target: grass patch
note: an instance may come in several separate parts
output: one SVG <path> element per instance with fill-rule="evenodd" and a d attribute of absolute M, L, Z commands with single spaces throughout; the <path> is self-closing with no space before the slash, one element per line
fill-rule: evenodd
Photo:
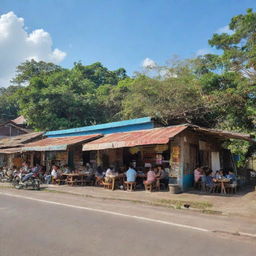
<path fill-rule="evenodd" d="M 206 209 L 202 210 L 202 213 L 209 214 L 218 215 L 222 215 L 222 212 L 220 211 L 213 210 L 209 209 Z"/>
<path fill-rule="evenodd" d="M 212 204 L 208 202 L 191 201 L 181 200 L 165 199 L 161 199 L 157 201 L 163 205 L 167 205 L 167 206 L 171 205 L 175 207 L 176 209 L 180 209 L 185 205 L 189 205 L 189 207 L 196 209 L 204 210 L 213 206 Z"/>

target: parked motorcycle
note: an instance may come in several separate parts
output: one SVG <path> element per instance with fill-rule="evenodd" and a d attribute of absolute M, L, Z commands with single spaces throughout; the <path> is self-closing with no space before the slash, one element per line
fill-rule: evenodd
<path fill-rule="evenodd" d="M 13 178 L 13 170 L 11 169 L 3 169 L 0 173 L 0 182 L 12 182 Z"/>
<path fill-rule="evenodd" d="M 26 189 L 31 188 L 36 190 L 40 190 L 40 184 L 41 182 L 36 173 L 33 173 L 26 181 L 22 181 L 22 180 L 25 175 L 26 174 L 20 175 L 22 174 L 18 174 L 13 178 L 12 185 L 17 189 Z"/>

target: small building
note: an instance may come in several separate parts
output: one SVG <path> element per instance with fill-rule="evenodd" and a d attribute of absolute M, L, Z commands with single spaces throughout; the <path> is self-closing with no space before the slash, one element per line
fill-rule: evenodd
<path fill-rule="evenodd" d="M 22 147 L 27 143 L 33 142 L 42 138 L 43 134 L 43 132 L 34 132 L 32 133 L 28 133 L 21 135 L 9 137 L 7 137 L 0 139 L 0 167 L 6 166 L 11 167 L 14 165 L 20 168 L 22 161 L 34 161 L 34 159 L 28 154 L 23 154 L 22 151 Z"/>
<path fill-rule="evenodd" d="M 193 171 L 196 165 L 207 166 L 215 171 L 221 168 L 235 168 L 231 153 L 222 147 L 223 141 L 229 139 L 237 139 L 246 140 L 255 144 L 255 140 L 249 135 L 229 132 L 220 130 L 208 129 L 193 125 L 185 124 L 183 125 L 165 127 L 136 131 L 108 134 L 101 138 L 83 145 L 83 151 L 87 152 L 87 157 L 89 161 L 105 168 L 113 165 L 119 168 L 125 167 L 132 162 L 137 169 L 142 170 L 155 164 L 162 164 L 169 172 L 170 182 L 179 184 L 183 191 L 193 185 Z"/>
<path fill-rule="evenodd" d="M 24 145 L 21 152 L 27 152 L 25 153 L 30 154 L 32 159 L 34 159 L 33 164 L 39 164 L 46 167 L 46 170 L 50 170 L 51 166 L 54 164 L 61 166 L 67 165 L 73 169 L 78 169 L 86 164 L 86 159 L 84 158 L 84 154 L 82 150 L 82 144 L 95 140 L 104 136 L 100 134 L 92 134 L 94 135 L 75 136 L 61 137 L 57 137 L 45 138 L 35 142 Z"/>
<path fill-rule="evenodd" d="M 13 120 L 11 120 L 1 124 L 0 125 L 0 138 L 7 137 L 15 136 L 30 133 L 28 132 L 32 132 L 30 130 L 25 128 L 22 126 L 18 124 Z"/>
<path fill-rule="evenodd" d="M 47 137 L 59 137 L 74 136 L 78 136 L 94 134 L 108 134 L 120 132 L 125 132 L 139 130 L 151 129 L 159 126 L 159 125 L 155 120 L 150 117 L 142 117 L 144 118 L 140 118 L 122 121 L 108 123 L 95 125 L 76 128 L 63 130 L 51 131 L 45 133 L 46 138 Z"/>

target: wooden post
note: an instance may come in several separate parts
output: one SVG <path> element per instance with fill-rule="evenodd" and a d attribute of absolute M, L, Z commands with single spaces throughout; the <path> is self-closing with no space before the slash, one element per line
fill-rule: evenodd
<path fill-rule="evenodd" d="M 31 152 L 30 159 L 30 167 L 33 167 L 34 165 L 34 152 Z"/>
<path fill-rule="evenodd" d="M 98 149 L 97 152 L 97 156 L 96 160 L 97 166 L 101 166 L 102 163 L 100 155 L 100 151 Z"/>

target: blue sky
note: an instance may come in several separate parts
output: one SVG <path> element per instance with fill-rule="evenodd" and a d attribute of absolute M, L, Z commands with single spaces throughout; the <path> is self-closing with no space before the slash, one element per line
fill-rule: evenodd
<path fill-rule="evenodd" d="M 57 48 L 68 54 L 60 64 L 65 67 L 71 67 L 75 61 L 80 61 L 84 64 L 90 64 L 97 61 L 101 62 L 110 69 L 116 69 L 123 66 L 130 74 L 141 69 L 141 64 L 145 58 L 150 58 L 159 64 L 163 64 L 174 55 L 186 58 L 193 57 L 199 49 L 203 49 L 202 52 L 208 49 L 208 40 L 214 32 L 227 25 L 232 17 L 245 12 L 247 8 L 256 8 L 256 0 L 0 0 L 0 15 L 13 11 L 17 17 L 22 17 L 28 34 L 36 29 L 42 29 L 50 34 L 53 44 L 53 48 Z"/>

